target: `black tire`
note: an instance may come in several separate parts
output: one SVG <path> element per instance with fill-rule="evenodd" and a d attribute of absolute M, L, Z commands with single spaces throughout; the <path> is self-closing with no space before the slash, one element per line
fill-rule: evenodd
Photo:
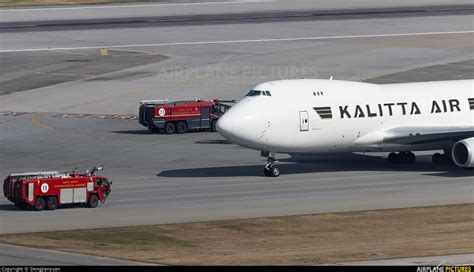
<path fill-rule="evenodd" d="M 391 152 L 388 156 L 388 162 L 391 163 L 396 163 L 398 159 L 398 154 L 393 152 Z"/>
<path fill-rule="evenodd" d="M 15 202 L 14 205 L 16 208 L 21 209 L 26 209 L 28 205 L 26 203 L 22 202 Z"/>
<path fill-rule="evenodd" d="M 270 169 L 270 176 L 273 177 L 278 177 L 280 175 L 280 171 L 278 167 L 274 166 L 273 165 Z"/>
<path fill-rule="evenodd" d="M 42 211 L 45 207 L 45 201 L 42 197 L 38 197 L 36 200 L 34 207 L 34 210 L 37 211 Z"/>
<path fill-rule="evenodd" d="M 406 161 L 408 164 L 412 164 L 415 163 L 416 159 L 416 155 L 414 153 L 410 152 L 408 152 L 406 156 Z"/>
<path fill-rule="evenodd" d="M 432 161 L 434 165 L 438 165 L 442 164 L 443 158 L 443 156 L 439 153 L 435 153 L 432 157 Z"/>
<path fill-rule="evenodd" d="M 98 195 L 92 194 L 89 197 L 88 204 L 87 202 L 87 207 L 92 208 L 96 208 L 98 205 L 99 200 L 97 196 Z"/>
<path fill-rule="evenodd" d="M 268 170 L 267 167 L 264 167 L 264 175 L 268 177 L 271 175 L 270 172 L 269 168 Z"/>
<path fill-rule="evenodd" d="M 442 163 L 447 165 L 455 162 L 453 160 L 447 153 L 444 153 L 442 156 L 442 161 L 443 159 Z"/>
<path fill-rule="evenodd" d="M 404 164 L 402 163 L 406 163 L 407 162 L 408 154 L 407 152 L 399 152 L 398 157 L 398 162 Z"/>
<path fill-rule="evenodd" d="M 178 134 L 182 134 L 186 132 L 187 132 L 187 124 L 184 122 L 181 121 L 177 123 L 176 127 L 176 131 Z"/>
<path fill-rule="evenodd" d="M 156 127 L 151 124 L 147 127 L 148 132 L 152 134 L 158 134 L 160 131 L 160 129 Z"/>
<path fill-rule="evenodd" d="M 167 134 L 171 134 L 175 133 L 176 128 L 175 124 L 171 122 L 167 122 L 165 125 L 165 133 Z"/>
<path fill-rule="evenodd" d="M 58 201 L 56 197 L 48 197 L 46 201 L 46 209 L 50 210 L 54 210 L 58 208 Z"/>
<path fill-rule="evenodd" d="M 216 126 L 217 120 L 213 120 L 211 123 L 211 131 L 213 132 L 217 132 L 217 130 Z"/>

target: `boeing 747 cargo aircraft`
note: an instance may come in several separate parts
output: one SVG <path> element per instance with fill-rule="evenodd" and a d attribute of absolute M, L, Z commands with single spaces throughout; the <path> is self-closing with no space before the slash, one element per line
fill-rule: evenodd
<path fill-rule="evenodd" d="M 388 161 L 392 163 L 414 163 L 416 158 L 413 151 L 444 150 L 443 154 L 437 153 L 432 156 L 433 163 L 438 164 L 452 161 L 460 167 L 474 168 L 474 80 L 441 81 L 431 82 L 389 84 L 381 85 L 358 82 L 331 80 L 299 79 L 267 82 L 258 85 L 220 118 L 217 124 L 217 130 L 225 138 L 239 145 L 261 151 L 262 155 L 267 157 L 267 163 L 264 168 L 264 175 L 269 176 L 279 176 L 280 172 L 277 166 L 276 153 L 301 154 L 317 154 L 367 152 L 389 152 Z"/>

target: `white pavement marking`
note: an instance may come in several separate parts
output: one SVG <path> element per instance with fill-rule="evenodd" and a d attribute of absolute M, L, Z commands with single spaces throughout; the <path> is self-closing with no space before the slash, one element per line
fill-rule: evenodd
<path fill-rule="evenodd" d="M 235 4 L 244 4 L 255 3 L 270 2 L 274 2 L 274 0 L 236 0 L 232 1 L 212 2 L 173 3 L 149 4 L 120 5 L 112 5 L 82 6 L 66 7 L 32 8 L 26 8 L 4 9 L 0 9 L 0 13 L 3 12 L 13 12 L 36 11 L 46 11 L 69 10 L 94 9 L 99 9 L 122 8 L 131 8 L 154 7 L 179 6 L 204 5 L 212 5 Z"/>
<path fill-rule="evenodd" d="M 10 49 L 0 50 L 0 53 L 17 52 L 45 51 L 62 50 L 75 50 L 88 49 L 111 48 L 121 48 L 144 47 L 174 46 L 185 45 L 195 45 L 218 44 L 243 43 L 270 42 L 300 41 L 311 40 L 321 40 L 342 39 L 361 38 L 384 37 L 393 37 L 414 36 L 433 35 L 456 34 L 465 34 L 474 33 L 473 29 L 468 31 L 433 32 L 409 33 L 381 34 L 357 35 L 329 36 L 311 37 L 280 38 L 257 39 L 239 40 L 207 41 L 181 42 L 160 43 L 140 44 L 109 45 L 74 47 L 60 47 L 56 48 L 52 47 L 44 48 L 16 49 Z"/>

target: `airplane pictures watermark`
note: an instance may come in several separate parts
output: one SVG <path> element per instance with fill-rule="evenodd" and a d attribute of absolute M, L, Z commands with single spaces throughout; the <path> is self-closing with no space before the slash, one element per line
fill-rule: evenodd
<path fill-rule="evenodd" d="M 456 266 L 443 266 L 439 265 L 437 266 L 421 266 L 417 267 L 417 272 L 472 272 L 472 266 L 470 265 Z"/>
<path fill-rule="evenodd" d="M 190 84 L 195 80 L 210 80 L 209 84 L 213 85 L 218 84 L 219 80 L 225 80 L 225 84 L 234 79 L 238 82 L 244 79 L 255 78 L 260 80 L 263 79 L 280 79 L 311 78 L 318 78 L 319 74 L 317 67 L 291 66 L 227 66 L 223 67 L 217 66 L 211 66 L 209 67 L 163 67 L 157 72 L 156 79 L 161 80 L 181 80 L 185 81 L 188 80 Z"/>

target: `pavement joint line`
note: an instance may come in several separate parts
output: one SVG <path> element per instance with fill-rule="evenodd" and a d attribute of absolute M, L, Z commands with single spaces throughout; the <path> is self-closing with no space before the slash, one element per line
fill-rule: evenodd
<path fill-rule="evenodd" d="M 72 51 L 62 50 L 56 50 L 56 52 L 61 53 L 76 55 L 84 56 L 88 57 L 91 55 L 86 53 L 81 53 Z"/>
<path fill-rule="evenodd" d="M 43 116 L 46 114 L 52 114 L 51 117 L 62 118 L 86 118 L 107 119 L 131 120 L 139 119 L 137 115 L 132 115 L 110 114 L 99 114 L 77 113 L 68 113 L 46 112 L 25 112 L 5 111 L 0 111 L 0 116 L 16 116 L 28 114 L 39 115 Z M 37 116 L 34 122 L 37 122 Z"/>
<path fill-rule="evenodd" d="M 455 68 L 468 69 L 473 69 L 474 67 L 474 66 L 463 65 L 459 64 L 445 64 L 445 66 L 450 66 Z"/>
<path fill-rule="evenodd" d="M 138 116 L 134 115 L 127 115 L 107 114 L 76 114 L 64 113 L 62 114 L 56 114 L 51 116 L 51 117 L 62 118 L 85 118 L 102 119 L 123 120 L 134 120 L 138 119 Z"/>
<path fill-rule="evenodd" d="M 4 112 L 0 112 L 0 116 L 17 116 L 26 114 L 30 114 L 31 113 L 23 112 L 17 112 L 11 111 L 8 111 Z"/>
<path fill-rule="evenodd" d="M 27 52 L 42 51 L 74 50 L 109 48 L 122 48 L 145 47 L 175 46 L 184 45 L 200 45 L 219 44 L 242 43 L 274 42 L 308 41 L 327 40 L 349 39 L 354 38 L 371 38 L 396 37 L 419 36 L 435 35 L 456 34 L 470 34 L 474 33 L 474 30 L 465 30 L 463 31 L 431 32 L 400 33 L 380 34 L 352 35 L 328 36 L 301 37 L 285 38 L 250 39 L 237 40 L 205 41 L 178 42 L 160 43 L 138 44 L 111 45 L 93 46 L 71 47 L 62 47 L 54 48 L 56 47 L 40 48 L 18 49 L 8 49 L 0 50 L 0 53 Z"/>
<path fill-rule="evenodd" d="M 43 113 L 33 113 L 33 115 L 31 119 L 32 124 L 40 128 L 48 129 L 49 131 L 62 133 L 66 133 L 70 134 L 81 135 L 95 139 L 104 140 L 108 140 L 108 139 L 104 133 L 96 133 L 92 134 L 88 133 L 84 133 L 78 130 L 74 129 L 68 129 L 57 127 L 53 127 L 48 125 L 43 122 L 42 118 L 47 114 L 51 114 L 46 112 L 41 112 Z M 107 118 L 109 119 L 113 119 L 126 120 L 125 118 Z M 77 114 L 77 116 L 81 116 L 83 117 L 87 115 L 88 114 Z M 58 117 L 56 116 L 51 116 L 54 117 Z M 97 115 L 100 116 L 102 115 Z M 97 118 L 100 119 L 102 118 Z"/>
<path fill-rule="evenodd" d="M 155 7 L 178 6 L 196 6 L 203 5 L 201 6 L 210 5 L 215 5 L 238 4 L 245 4 L 258 3 L 275 2 L 272 0 L 234 0 L 232 1 L 206 2 L 202 2 L 194 3 L 193 2 L 187 3 L 170 3 L 152 4 L 114 5 L 106 5 L 108 4 L 93 6 L 81 6 L 67 7 L 33 8 L 28 8 L 0 9 L 0 13 L 3 12 L 12 12 L 35 11 L 48 11 L 69 10 L 92 9 L 102 9 L 125 8 L 140 8 Z"/>
<path fill-rule="evenodd" d="M 96 75 L 90 74 L 91 75 L 81 74 L 75 74 L 63 73 L 47 72 L 35 72 L 35 74 L 40 75 L 46 75 L 63 76 L 73 76 L 88 77 L 92 77 Z"/>

